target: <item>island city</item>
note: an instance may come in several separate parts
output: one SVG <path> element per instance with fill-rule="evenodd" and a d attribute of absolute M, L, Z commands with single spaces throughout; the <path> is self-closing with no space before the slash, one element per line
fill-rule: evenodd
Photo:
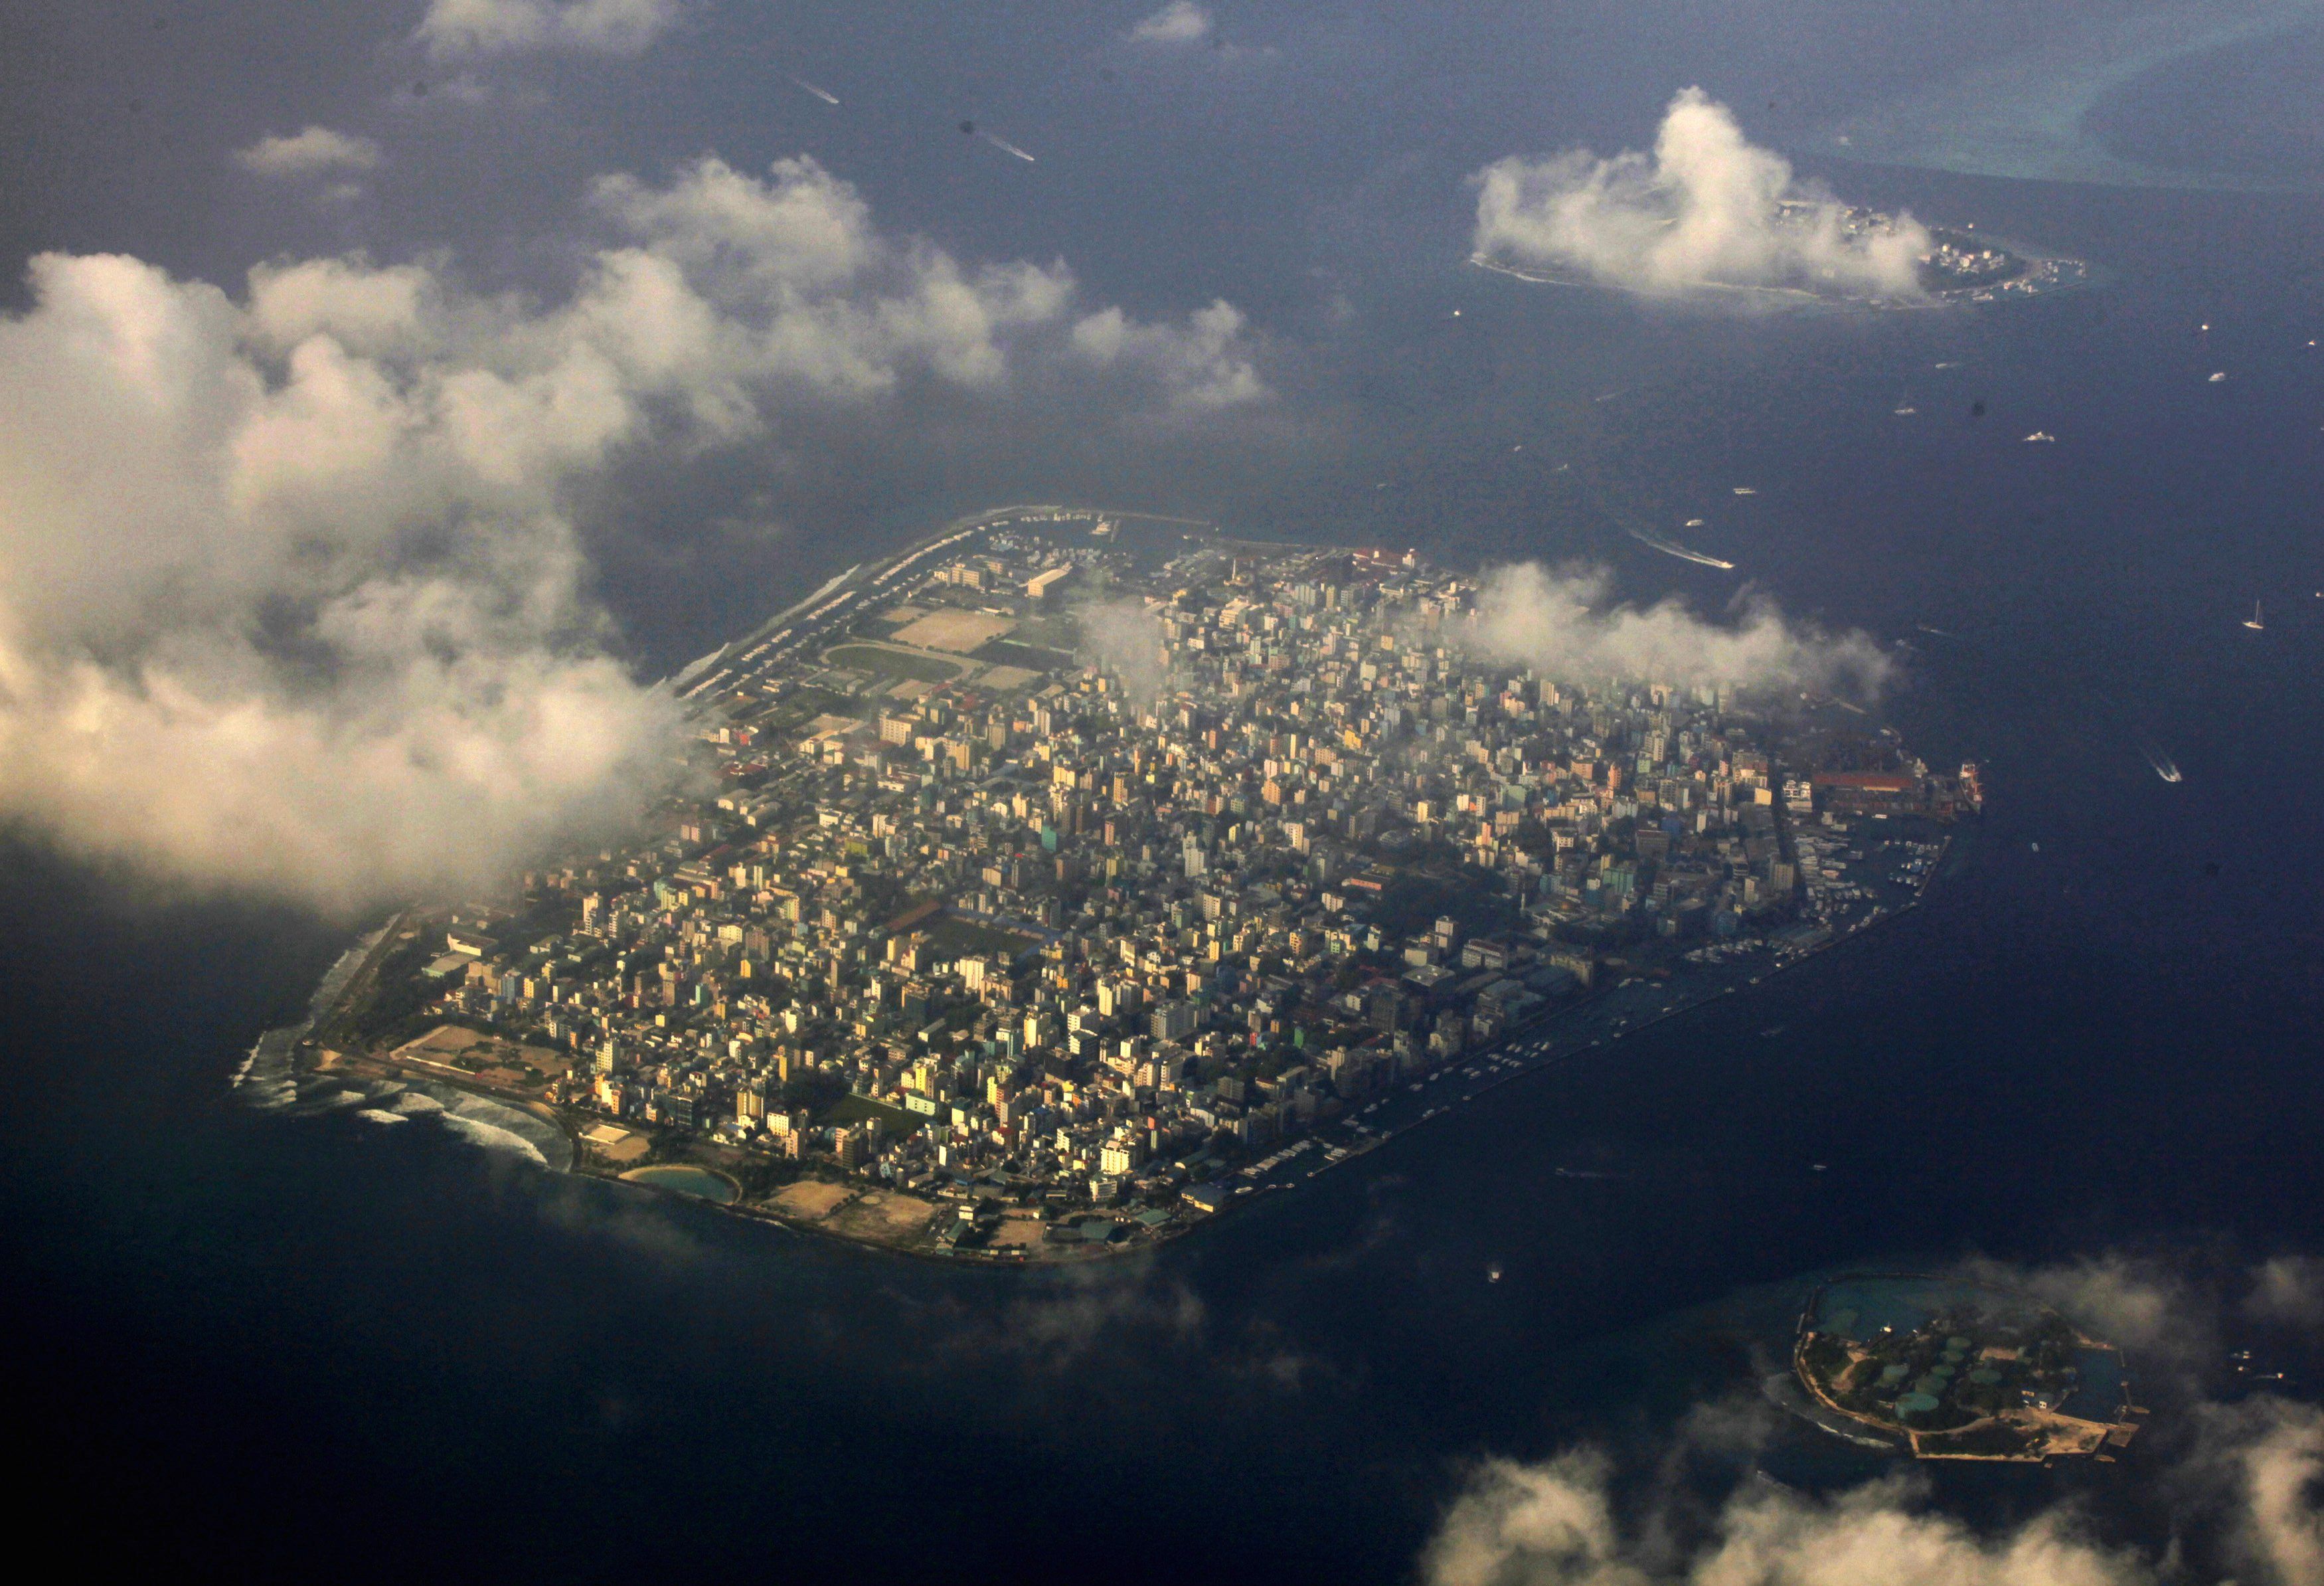
<path fill-rule="evenodd" d="M 688 786 L 641 839 L 528 872 L 503 896 L 403 912 L 347 959 L 280 1054 L 300 1090 L 389 1110 L 434 1095 L 489 1107 L 576 1168 L 697 1195 L 797 1226 L 909 1251 L 990 1260 L 1068 1259 L 1142 1246 L 1340 1162 L 1518 1074 L 1603 1050 L 1627 1031 L 1759 980 L 1912 904 L 1943 863 L 1954 822 L 1982 806 L 1977 766 L 1934 772 L 1854 704 L 1794 691 L 1764 697 L 1644 678 L 1554 678 L 1490 659 L 1471 641 L 1481 580 L 1403 552 L 1237 541 L 1184 520 L 1041 505 L 984 512 L 838 579 L 672 680 L 692 715 Z"/>

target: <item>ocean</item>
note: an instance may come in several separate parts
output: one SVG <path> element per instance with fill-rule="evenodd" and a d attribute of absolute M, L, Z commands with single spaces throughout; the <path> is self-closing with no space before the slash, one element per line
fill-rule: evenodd
<path fill-rule="evenodd" d="M 1446 246 L 1377 241 L 1406 189 L 1388 183 L 1327 217 L 1359 324 L 1305 373 L 1330 421 L 1230 452 L 1188 498 L 1167 440 L 1143 459 L 1067 449 L 1051 494 L 1217 516 L 1231 531 L 1418 546 L 1445 558 L 1602 561 L 1625 595 L 1720 609 L 1747 584 L 1797 616 L 1907 642 L 1886 714 L 1932 765 L 1981 761 L 1990 801 L 1961 871 L 1908 915 L 1783 977 L 1535 1078 L 1146 1258 L 1059 1275 L 957 1269 L 833 1244 L 623 1186 L 551 1176 L 443 1133 L 337 1115 L 281 1120 L 233 1103 L 226 1083 L 260 1029 L 294 1016 L 347 933 L 283 911 L 152 898 L 18 842 L 0 867 L 0 992 L 8 1049 L 0 1124 L 19 1441 L 36 1451 L 30 1506 L 112 1493 L 120 1525 L 72 1542 L 91 1563 L 272 1576 L 586 1581 L 732 1572 L 843 1578 L 1402 1581 L 1478 1460 L 1540 1458 L 1582 1441 L 1649 1452 L 1695 1405 L 1746 1397 L 1819 1273 L 1984 1257 L 2027 1267 L 2129 1252 L 2205 1274 L 2324 1247 L 2319 825 L 2324 568 L 2316 547 L 2324 401 L 2319 207 L 2312 198 L 2043 186 L 1866 166 L 1847 171 L 1850 196 L 2043 244 L 2102 264 L 2104 288 L 1965 313 L 1723 318 L 1486 276 Z M 715 596 L 708 570 L 682 619 L 624 612 L 641 651 L 675 665 L 843 566 L 837 518 L 766 584 Z M 2148 1473 L 1947 1478 L 1965 1513 L 2006 1517 L 2072 1489 L 2126 1539 L 2160 1540 Z M 1042 492 L 1032 456 L 941 483 L 908 468 L 851 508 L 899 541 L 959 509 Z M 1730 560 L 1730 576 L 1660 558 L 1587 511 L 1554 470 L 1564 459 Z M 1766 1456 L 1785 1481 L 1849 1481 L 1882 1467 L 1807 1436 Z M 2185 771 L 2174 786 L 2150 769 L 2150 741 Z"/>

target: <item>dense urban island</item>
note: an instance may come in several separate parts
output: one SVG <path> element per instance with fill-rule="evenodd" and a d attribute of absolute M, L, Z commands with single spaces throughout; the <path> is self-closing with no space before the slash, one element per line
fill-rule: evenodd
<path fill-rule="evenodd" d="M 1056 507 L 1013 507 L 960 521 L 901 555 L 855 569 L 673 681 L 692 711 L 691 785 L 637 842 L 532 871 L 505 897 L 402 913 L 341 973 L 294 1055 L 302 1089 L 335 1083 L 347 1099 L 481 1098 L 554 1133 L 577 1168 L 689 1193 L 839 1237 L 973 1259 L 1058 1259 L 1144 1245 L 1342 1160 L 1520 1073 L 1603 1049 L 1628 1028 L 1746 985 L 1914 901 L 1943 859 L 1950 824 L 1981 804 L 1976 767 L 1935 774 L 1855 707 L 1789 691 L 1766 699 L 1649 679 L 1554 678 L 1487 659 L 1471 641 L 1480 580 L 1405 553 L 1231 541 L 1199 523 Z"/>

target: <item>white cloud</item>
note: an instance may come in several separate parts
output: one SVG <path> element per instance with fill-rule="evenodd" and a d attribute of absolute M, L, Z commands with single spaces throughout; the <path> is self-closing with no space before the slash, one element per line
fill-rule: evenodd
<path fill-rule="evenodd" d="M 686 168 L 664 189 L 619 176 L 598 182 L 594 204 L 632 238 L 631 251 L 601 255 L 599 275 L 583 307 L 611 328 L 600 340 L 648 383 L 720 391 L 725 408 L 743 385 L 775 381 L 831 395 L 872 396 L 920 375 L 966 388 L 1003 387 L 1019 362 L 1053 364 L 1063 346 L 1077 363 L 1120 369 L 1155 387 L 1169 407 L 1208 410 L 1261 401 L 1270 394 L 1258 372 L 1243 315 L 1223 300 L 1191 313 L 1182 324 L 1141 324 L 1110 308 L 1073 318 L 1077 287 L 1065 264 L 1019 261 L 968 267 L 927 241 L 891 238 L 878 231 L 860 194 L 809 157 L 778 161 L 762 180 L 707 157 Z"/>
<path fill-rule="evenodd" d="M 32 308 L 0 320 L 0 817 L 27 821 L 71 851 L 192 885 L 250 888 L 337 908 L 488 882 L 503 866 L 630 817 L 666 779 L 673 708 L 611 659 L 609 622 L 590 598 L 586 538 L 569 516 L 578 488 L 647 445 L 686 452 L 765 431 L 803 406 L 862 403 L 916 383 L 989 395 L 1030 370 L 1041 383 L 1088 379 L 1069 271 L 1022 262 L 966 266 L 927 243 L 881 234 L 858 194 L 810 161 L 779 161 L 763 180 L 704 159 L 659 189 L 618 178 L 596 186 L 596 207 L 623 235 L 592 256 L 569 295 L 549 304 L 465 290 L 440 259 L 379 266 L 357 255 L 255 267 L 244 300 L 128 257 L 42 255 L 31 267 Z M 1253 393 L 1239 314 L 1220 303 L 1174 331 L 1120 322 L 1114 357 L 1169 401 L 1221 383 Z"/>
<path fill-rule="evenodd" d="M 1117 678 L 1130 699 L 1139 705 L 1152 702 L 1167 681 L 1167 669 L 1161 622 L 1144 599 L 1132 597 L 1084 604 L 1074 610 L 1083 659 Z"/>
<path fill-rule="evenodd" d="M 2324 1261 L 2311 1257 L 2279 1257 L 2264 1263 L 2255 1273 L 2253 1289 L 2244 1304 L 2248 1313 L 2263 1320 L 2290 1325 L 2314 1327 L 2324 1326 Z"/>
<path fill-rule="evenodd" d="M 811 157 L 775 161 L 765 181 L 736 171 L 714 156 L 696 162 L 667 189 L 655 189 L 625 174 L 599 179 L 592 195 L 596 207 L 628 232 L 687 268 L 723 279 L 733 291 L 780 284 L 804 291 L 848 281 L 870 267 L 880 252 L 868 206 L 852 186 L 834 178 Z"/>
<path fill-rule="evenodd" d="M 309 125 L 295 134 L 264 136 L 250 146 L 236 152 L 235 159 L 245 171 L 269 178 L 300 178 L 339 172 L 369 171 L 379 166 L 384 155 L 374 140 L 341 133 L 320 125 Z"/>
<path fill-rule="evenodd" d="M 1669 1490 L 1653 1487 L 1618 1501 L 1611 1462 L 1592 1450 L 1576 1450 L 1534 1466 L 1499 1460 L 1484 1464 L 1449 1509 L 1422 1559 L 1427 1586 L 2155 1586 L 2167 1576 L 2155 1559 L 2094 1539 L 2072 1508 L 2060 1505 L 1989 1534 L 1928 1508 L 1926 1486 L 1909 1476 L 1885 1478 L 1819 1498 L 1752 1480 L 1735 1489 L 1707 1520 L 1696 1520 Z M 2324 1534 L 2312 1485 L 2324 1469 L 2324 1419 L 2312 1408 L 2270 1400 L 2213 1419 L 2194 1464 L 2217 1480 L 2186 1511 L 2218 1522 L 2250 1586 L 2295 1586 L 2324 1577 Z"/>
<path fill-rule="evenodd" d="M 414 35 L 437 59 L 549 51 L 634 56 L 649 47 L 676 21 L 679 0 L 432 0 Z"/>
<path fill-rule="evenodd" d="M 571 530 L 553 511 L 553 477 L 491 478 L 449 416 L 444 378 L 360 357 L 319 331 L 278 359 L 257 345 L 252 315 L 217 291 L 127 258 L 44 255 L 32 263 L 33 307 L 0 328 L 0 811 L 32 824 L 71 851 L 198 886 L 237 886 L 345 910 L 410 891 L 475 886 L 520 853 L 594 833 L 636 813 L 672 717 L 668 700 L 638 688 L 603 650 L 603 621 L 578 594 L 582 560 Z"/>
<path fill-rule="evenodd" d="M 1630 152 L 1605 160 L 1581 151 L 1538 161 L 1512 155 L 1487 167 L 1471 179 L 1480 190 L 1473 248 L 1478 254 L 1505 263 L 1571 272 L 1600 283 L 1649 293 L 1682 293 L 1709 286 L 1795 288 L 1849 295 L 1917 296 L 1917 259 L 1931 248 L 1927 230 L 1904 215 L 1889 229 L 1847 235 L 1839 202 L 1795 182 L 1789 164 L 1777 154 L 1748 143 L 1729 109 L 1691 87 L 1671 101 L 1651 154 Z"/>
<path fill-rule="evenodd" d="M 1181 46 L 1196 44 L 1211 34 L 1213 22 L 1205 8 L 1191 0 L 1172 0 L 1135 24 L 1126 35 L 1130 42 L 1138 43 Z"/>
<path fill-rule="evenodd" d="M 1674 597 L 1646 608 L 1609 603 L 1608 576 L 1600 569 L 1548 569 L 1528 563 L 1501 567 L 1486 576 L 1464 643 L 1492 659 L 1531 666 L 1559 677 L 1606 676 L 1665 682 L 1682 687 L 1802 687 L 1868 695 L 1877 693 L 1889 675 L 1890 664 L 1877 644 L 1859 632 L 1834 636 L 1786 620 L 1769 600 L 1747 601 L 1731 624 L 1706 622 Z"/>
<path fill-rule="evenodd" d="M 1111 307 L 1079 319 L 1072 329 L 1073 346 L 1085 360 L 1101 366 L 1120 365 L 1146 371 L 1163 384 L 1172 408 L 1210 410 L 1262 401 L 1271 394 L 1257 370 L 1242 336 L 1247 325 L 1242 313 L 1222 299 L 1190 314 L 1183 325 L 1138 322 Z"/>
<path fill-rule="evenodd" d="M 1704 1471 L 1745 1466 L 1771 1436 L 1777 1414 L 1756 1394 L 1694 1408 L 1647 1468 L 1627 1476 L 1600 1450 L 1576 1447 L 1540 1464 L 1495 1460 L 1480 1465 L 1446 1511 L 1421 1561 L 1425 1586 L 2156 1586 L 2181 1580 L 2235 1580 L 2246 1586 L 2309 1586 L 2324 1574 L 2324 1409 L 2266 1396 L 2231 1405 L 2202 1402 L 2196 1377 L 2186 1378 L 2181 1405 L 2141 1433 L 2136 1447 L 2150 1450 L 2123 1479 L 2146 1480 L 2170 1544 L 2160 1556 L 2099 1539 L 2071 1500 L 2035 1506 L 1999 1528 L 1978 1530 L 1931 1507 L 1932 1488 L 1914 1470 L 1814 1497 L 1751 1476 L 1709 1504 L 1696 1484 Z M 2032 1272 L 1978 1262 L 1967 1276 L 2042 1296 L 2074 1321 L 2136 1349 L 2141 1376 L 2152 1379 L 2158 1351 L 2176 1362 L 2216 1361 L 2219 1300 L 2163 1268 L 2108 1258 Z"/>
<path fill-rule="evenodd" d="M 2234 1542 L 2246 1564 L 2258 1579 L 2293 1583 L 2324 1581 L 2324 1509 L 2319 1508 L 2319 1492 L 2324 1489 L 2324 1413 L 2310 1406 L 2292 1406 L 2264 1399 L 2217 1417 L 2211 1441 L 2233 1475 L 2241 1501 Z"/>

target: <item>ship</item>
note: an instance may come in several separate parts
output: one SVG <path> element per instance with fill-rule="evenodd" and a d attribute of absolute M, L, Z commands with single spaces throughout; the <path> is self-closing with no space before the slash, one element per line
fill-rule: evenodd
<path fill-rule="evenodd" d="M 1707 519 L 1697 517 L 1686 521 L 1683 526 L 1690 529 L 1702 527 L 1707 525 Z"/>
<path fill-rule="evenodd" d="M 1897 416 L 1911 416 L 1917 413 L 1917 408 L 1912 403 L 1908 388 L 1902 392 L 1898 405 L 1891 410 Z"/>
<path fill-rule="evenodd" d="M 2255 600 L 2254 615 L 2242 624 L 2246 628 L 2253 631 L 2264 631 L 2264 625 L 2261 603 Z"/>
<path fill-rule="evenodd" d="M 2054 443 L 2056 438 L 2049 432 L 2038 429 L 2023 438 L 2026 443 Z"/>
<path fill-rule="evenodd" d="M 2217 383 L 2224 382 L 2227 377 L 2225 371 L 2212 373 L 2208 378 L 2208 383 Z"/>
<path fill-rule="evenodd" d="M 1756 487 L 1742 486 L 1733 487 L 1733 494 L 1739 496 L 1748 496 L 1756 495 L 1757 492 Z"/>

